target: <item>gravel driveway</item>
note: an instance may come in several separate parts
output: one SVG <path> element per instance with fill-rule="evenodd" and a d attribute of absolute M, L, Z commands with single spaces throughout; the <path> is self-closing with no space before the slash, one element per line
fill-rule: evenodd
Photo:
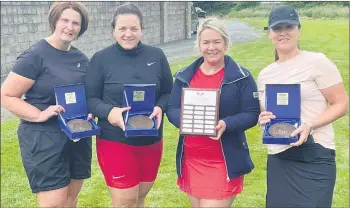
<path fill-rule="evenodd" d="M 191 39 L 186 40 L 176 41 L 168 43 L 156 45 L 158 47 L 162 48 L 167 57 L 169 62 L 173 63 L 190 57 L 199 55 L 199 52 L 194 49 L 194 42 L 197 35 L 192 35 Z M 262 37 L 262 31 L 254 29 L 250 27 L 245 23 L 236 21 L 224 21 L 227 25 L 232 44 L 253 41 L 261 37 Z M 11 113 L 1 106 L 1 121 L 3 121 L 13 117 Z"/>
<path fill-rule="evenodd" d="M 170 43 L 155 45 L 158 47 L 162 48 L 167 57 L 169 62 L 171 63 L 185 59 L 190 58 L 188 57 L 199 55 L 199 52 L 194 49 L 194 43 L 197 35 L 192 35 L 191 39 L 186 40 L 176 41 Z M 249 27 L 246 23 L 235 21 L 225 21 L 228 28 L 229 35 L 231 39 L 232 44 L 253 41 L 261 37 L 262 37 L 262 31 Z"/>

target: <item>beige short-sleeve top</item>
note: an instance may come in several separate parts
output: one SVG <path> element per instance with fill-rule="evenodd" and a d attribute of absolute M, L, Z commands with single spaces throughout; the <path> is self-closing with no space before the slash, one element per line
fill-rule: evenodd
<path fill-rule="evenodd" d="M 265 110 L 265 84 L 301 84 L 301 123 L 310 121 L 323 112 L 328 108 L 328 103 L 321 91 L 321 90 L 342 82 L 342 79 L 339 71 L 335 65 L 323 54 L 314 52 L 302 51 L 300 54 L 293 58 L 281 63 L 274 62 L 261 71 L 258 76 L 258 81 L 259 99 L 262 106 Z M 315 129 L 312 134 L 316 143 L 318 143 L 327 148 L 331 149 L 335 149 L 333 125 L 329 124 Z M 269 154 L 276 154 L 285 150 L 291 147 L 290 145 L 283 145 L 267 144 Z"/>

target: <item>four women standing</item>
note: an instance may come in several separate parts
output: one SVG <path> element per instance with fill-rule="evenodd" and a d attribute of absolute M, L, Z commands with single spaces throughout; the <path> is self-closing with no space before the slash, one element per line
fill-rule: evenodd
<path fill-rule="evenodd" d="M 78 194 L 85 179 L 91 176 L 91 138 L 83 139 L 75 143 L 67 138 L 57 125 L 57 115 L 64 110 L 62 106 L 55 105 L 53 86 L 85 82 L 88 108 L 89 112 L 98 117 L 98 123 L 101 128 L 101 135 L 96 138 L 96 149 L 98 161 L 111 194 L 113 206 L 143 207 L 145 198 L 156 178 L 162 155 L 163 116 L 166 111 L 170 122 L 178 128 L 180 123 L 181 88 L 203 88 L 220 89 L 219 121 L 217 126 L 218 136 L 214 138 L 202 136 L 180 136 L 177 149 L 176 164 L 178 179 L 177 183 L 181 190 L 187 194 L 193 207 L 230 207 L 236 195 L 242 191 L 244 175 L 252 171 L 253 166 L 244 132 L 258 122 L 262 126 L 276 117 L 272 113 L 265 111 L 265 84 L 301 84 L 301 116 L 302 124 L 293 134 L 300 134 L 299 142 L 289 145 L 268 145 L 267 184 L 266 207 L 296 206 L 331 207 L 335 178 L 335 156 L 334 133 L 331 123 L 347 113 L 348 103 L 341 76 L 335 65 L 324 54 L 299 50 L 298 44 L 301 25 L 296 11 L 290 6 L 275 7 L 270 13 L 268 30 L 270 38 L 276 49 L 276 61 L 262 70 L 258 77 L 258 85 L 261 113 L 256 95 L 257 87 L 251 73 L 225 54 L 230 42 L 226 26 L 223 22 L 212 18 L 207 19 L 199 26 L 196 43 L 202 56 L 187 67 L 175 74 L 174 86 L 168 62 L 162 50 L 142 43 L 143 18 L 139 9 L 131 4 L 119 6 L 114 13 L 111 25 L 116 43 L 98 52 L 91 58 L 89 66 L 87 57 L 70 43 L 84 33 L 88 25 L 87 10 L 78 2 L 59 2 L 52 5 L 49 14 L 49 21 L 53 34 L 42 40 L 20 55 L 1 89 L 2 105 L 21 118 L 18 134 L 23 162 L 33 193 L 37 193 L 39 206 L 76 206 Z M 156 101 L 151 117 L 157 119 L 158 136 L 125 138 L 125 125 L 122 114 L 131 108 L 123 106 L 123 84 L 156 84 Z M 23 93 L 27 97 L 21 100 Z"/>

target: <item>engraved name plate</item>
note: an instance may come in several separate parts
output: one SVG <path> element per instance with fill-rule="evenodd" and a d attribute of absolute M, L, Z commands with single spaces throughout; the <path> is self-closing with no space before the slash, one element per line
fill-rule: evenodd
<path fill-rule="evenodd" d="M 218 134 L 215 128 L 218 122 L 219 102 L 219 98 L 220 94 L 218 89 L 211 89 L 189 88 L 185 88 L 182 90 L 181 105 L 180 134 L 187 135 L 193 135 L 210 136 L 214 137 Z"/>

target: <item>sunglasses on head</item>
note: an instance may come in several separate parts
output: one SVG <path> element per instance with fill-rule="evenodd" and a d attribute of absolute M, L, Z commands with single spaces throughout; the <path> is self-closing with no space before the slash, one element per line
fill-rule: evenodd
<path fill-rule="evenodd" d="M 279 32 L 283 30 L 290 31 L 292 31 L 296 26 L 297 25 L 289 24 L 280 24 L 273 26 L 271 29 L 275 32 Z"/>

